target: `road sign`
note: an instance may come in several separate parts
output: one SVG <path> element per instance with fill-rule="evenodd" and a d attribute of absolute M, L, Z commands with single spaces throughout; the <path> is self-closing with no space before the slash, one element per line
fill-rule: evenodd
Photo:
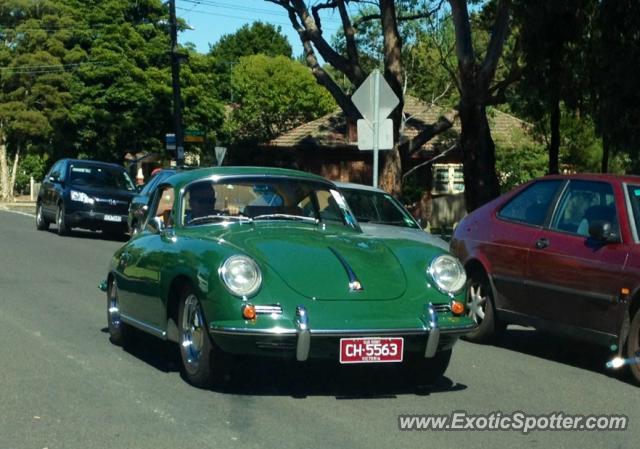
<path fill-rule="evenodd" d="M 204 131 L 200 130 L 187 129 L 186 131 L 185 129 L 185 136 L 203 136 L 205 135 Z"/>
<path fill-rule="evenodd" d="M 378 155 L 380 149 L 393 149 L 393 123 L 390 128 L 386 120 L 388 116 L 399 103 L 399 99 L 376 68 L 358 88 L 350 98 L 365 120 L 358 120 L 358 146 L 361 150 L 366 149 L 372 149 L 374 153 L 373 162 L 373 186 L 377 188 L 378 180 Z M 389 133 L 392 137 L 389 144 Z"/>
<path fill-rule="evenodd" d="M 381 76 L 379 70 L 374 70 L 353 94 L 351 98 L 353 103 L 365 119 L 372 123 L 375 121 L 380 122 L 388 117 L 388 116 L 399 103 L 399 99 L 393 91 L 385 79 Z M 375 112 L 377 102 L 377 115 Z M 376 96 L 378 99 L 376 103 Z"/>
<path fill-rule="evenodd" d="M 216 146 L 215 149 L 215 153 L 218 166 L 221 166 L 226 154 L 227 148 L 228 147 L 220 147 Z"/>
<path fill-rule="evenodd" d="M 166 134 L 165 138 L 166 148 L 168 150 L 175 151 L 176 149 L 176 138 L 175 134 Z"/>
<path fill-rule="evenodd" d="M 184 138 L 184 142 L 191 143 L 203 143 L 204 141 L 204 136 L 202 135 L 195 135 L 185 134 Z"/>
<path fill-rule="evenodd" d="M 358 148 L 361 150 L 374 150 L 374 132 L 372 124 L 366 120 L 362 119 L 357 120 Z M 392 149 L 394 144 L 393 133 L 393 121 L 390 119 L 385 119 L 380 124 L 378 134 L 378 150 L 387 150 Z"/>

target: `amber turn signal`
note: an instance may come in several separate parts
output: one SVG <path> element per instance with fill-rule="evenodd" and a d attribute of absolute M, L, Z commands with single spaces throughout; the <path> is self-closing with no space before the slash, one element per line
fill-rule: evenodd
<path fill-rule="evenodd" d="M 242 306 L 242 314 L 245 319 L 250 320 L 254 320 L 256 317 L 256 313 L 255 306 L 251 304 L 247 304 Z"/>
<path fill-rule="evenodd" d="M 465 311 L 465 307 L 463 303 L 458 301 L 452 301 L 451 304 L 451 312 L 455 315 L 462 315 Z"/>

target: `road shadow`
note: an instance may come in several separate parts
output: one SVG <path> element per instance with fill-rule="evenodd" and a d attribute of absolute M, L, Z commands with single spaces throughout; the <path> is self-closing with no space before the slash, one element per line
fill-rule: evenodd
<path fill-rule="evenodd" d="M 129 234 L 122 234 L 110 233 L 103 231 L 95 231 L 77 228 L 70 231 L 64 236 L 58 236 L 56 227 L 48 229 L 48 232 L 62 238 L 74 238 L 92 240 L 100 240 L 120 242 L 125 242 L 129 240 Z"/>
<path fill-rule="evenodd" d="M 493 342 L 494 346 L 582 369 L 620 380 L 626 383 L 633 384 L 631 376 L 626 369 L 614 370 L 606 368 L 606 362 L 616 355 L 609 348 L 564 336 L 555 335 L 539 331 L 532 328 L 517 327 L 510 327 Z"/>
<path fill-rule="evenodd" d="M 341 365 L 335 361 L 325 360 L 312 360 L 302 363 L 287 358 L 273 357 L 235 357 L 231 371 L 224 384 L 213 387 L 212 390 L 221 393 L 237 395 L 286 396 L 301 399 L 312 396 L 334 396 L 337 400 L 394 398 L 400 395 L 426 395 L 462 391 L 468 387 L 445 376 L 434 385 L 419 386 L 412 382 L 399 364 L 364 365 Z M 176 372 L 187 382 L 181 372 L 181 362 L 178 344 L 162 341 L 146 333 L 134 330 L 131 338 L 124 350 L 157 370 L 167 373 Z M 109 333 L 105 327 L 102 332 Z"/>

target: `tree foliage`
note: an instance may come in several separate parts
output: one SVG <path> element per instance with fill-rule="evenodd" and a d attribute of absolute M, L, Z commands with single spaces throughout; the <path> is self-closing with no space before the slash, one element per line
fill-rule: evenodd
<path fill-rule="evenodd" d="M 236 101 L 229 126 L 236 132 L 230 133 L 240 142 L 266 142 L 287 130 L 323 115 L 335 109 L 335 103 L 327 91 L 316 83 L 308 68 L 298 62 L 283 56 L 270 57 L 261 54 L 241 58 L 232 71 L 231 83 L 233 95 Z"/>

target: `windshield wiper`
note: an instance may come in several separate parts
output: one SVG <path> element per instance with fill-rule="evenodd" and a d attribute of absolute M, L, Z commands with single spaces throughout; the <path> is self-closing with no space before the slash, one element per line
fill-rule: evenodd
<path fill-rule="evenodd" d="M 277 219 L 288 220 L 296 220 L 312 222 L 316 224 L 320 221 L 315 218 L 297 215 L 283 214 L 275 213 L 273 214 L 264 214 L 253 217 L 253 220 L 268 219 L 274 219 L 279 220 Z"/>
<path fill-rule="evenodd" d="M 236 216 L 216 214 L 217 215 L 210 215 L 198 217 L 192 219 L 185 224 L 189 225 L 202 223 L 209 222 L 224 221 L 228 220 L 239 221 L 249 221 L 249 222 L 253 221 L 251 218 L 243 216 Z"/>

